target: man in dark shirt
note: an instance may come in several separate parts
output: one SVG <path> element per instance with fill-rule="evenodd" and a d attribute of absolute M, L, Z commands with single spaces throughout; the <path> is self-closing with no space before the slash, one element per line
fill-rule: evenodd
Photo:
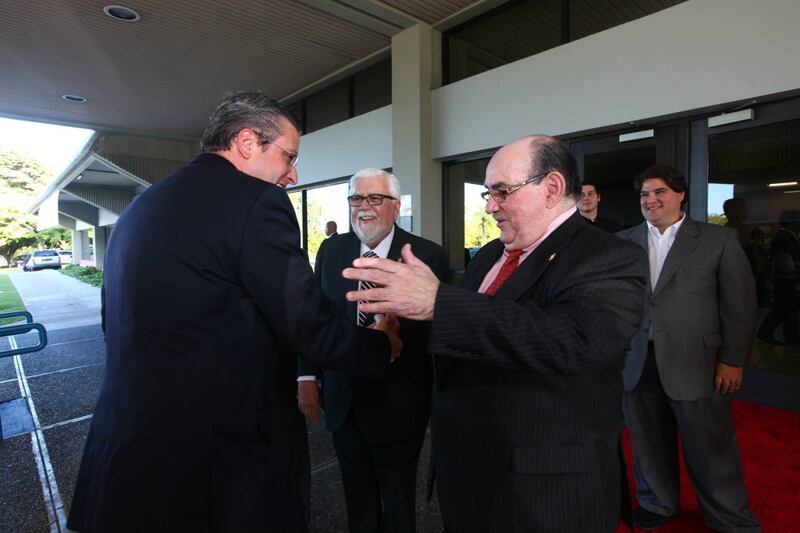
<path fill-rule="evenodd" d="M 601 196 L 595 184 L 583 182 L 579 201 L 577 203 L 577 208 L 586 221 L 603 230 L 609 232 L 614 233 L 622 229 L 622 225 L 613 219 L 599 217 L 598 210 L 598 205 L 601 200 Z"/>

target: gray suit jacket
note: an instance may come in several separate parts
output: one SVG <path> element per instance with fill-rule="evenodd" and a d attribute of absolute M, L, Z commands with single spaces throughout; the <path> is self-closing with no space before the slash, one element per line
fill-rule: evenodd
<path fill-rule="evenodd" d="M 674 400 L 693 400 L 711 397 L 717 361 L 743 367 L 751 350 L 755 328 L 756 302 L 754 280 L 746 257 L 733 229 L 694 221 L 687 216 L 679 230 L 655 287 L 648 281 L 648 301 L 641 330 L 634 338 L 626 358 L 624 374 L 625 390 L 630 391 L 636 386 L 641 376 L 647 352 L 648 331 L 652 322 L 655 354 L 660 379 L 667 395 Z M 647 222 L 616 234 L 648 249 Z"/>

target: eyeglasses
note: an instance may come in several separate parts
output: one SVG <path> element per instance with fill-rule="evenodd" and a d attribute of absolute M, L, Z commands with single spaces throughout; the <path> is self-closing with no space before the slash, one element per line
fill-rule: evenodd
<path fill-rule="evenodd" d="M 368 194 L 367 196 L 357 195 L 351 195 L 347 197 L 348 202 L 351 207 L 360 207 L 365 199 L 369 205 L 375 206 L 376 205 L 381 205 L 385 199 L 397 200 L 397 198 L 389 195 L 375 193 L 373 194 Z"/>
<path fill-rule="evenodd" d="M 284 148 L 278 144 L 274 142 L 268 142 L 277 147 L 289 157 L 288 164 L 295 168 L 299 158 L 299 154 L 288 150 Z"/>
<path fill-rule="evenodd" d="M 497 187 L 483 192 L 481 194 L 482 199 L 487 202 L 490 197 L 497 203 L 503 203 L 509 195 L 516 191 L 525 185 L 529 183 L 541 181 L 541 178 L 549 174 L 549 171 L 531 177 L 520 183 L 504 188 Z"/>
<path fill-rule="evenodd" d="M 299 158 L 299 154 L 295 152 L 290 151 L 276 143 L 272 141 L 262 132 L 257 129 L 250 127 L 249 129 L 257 136 L 261 145 L 271 144 L 279 148 L 282 152 L 288 156 L 288 164 L 291 166 L 296 167 Z"/>

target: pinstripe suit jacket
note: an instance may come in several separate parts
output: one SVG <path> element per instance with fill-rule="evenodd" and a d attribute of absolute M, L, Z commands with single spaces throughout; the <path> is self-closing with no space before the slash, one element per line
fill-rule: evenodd
<path fill-rule="evenodd" d="M 623 353 L 641 323 L 645 296 L 646 257 L 640 247 L 587 225 L 577 212 L 545 239 L 492 297 L 474 292 L 504 249 L 498 240 L 485 245 L 468 267 L 462 289 L 442 285 L 437 295 L 429 349 L 437 354 L 433 424 L 433 466 L 446 532 L 471 532 L 614 531 L 622 509 L 629 509 L 629 502 L 622 495 L 626 486 L 619 451 Z"/>

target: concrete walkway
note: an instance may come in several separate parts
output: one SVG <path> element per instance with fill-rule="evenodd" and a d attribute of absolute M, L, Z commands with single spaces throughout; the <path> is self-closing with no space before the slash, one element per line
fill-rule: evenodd
<path fill-rule="evenodd" d="M 32 315 L 34 321 L 43 324 L 48 331 L 99 324 L 101 322 L 100 313 L 101 304 L 100 289 L 60 273 L 54 270 L 45 270 L 34 272 L 18 271 L 9 271 L 9 277 L 17 290 L 26 308 Z"/>
<path fill-rule="evenodd" d="M 65 522 L 71 504 L 76 477 L 92 415 L 102 382 L 105 358 L 105 342 L 100 326 L 100 298 L 98 289 L 54 271 L 36 272 L 9 272 L 11 279 L 35 321 L 44 324 L 48 331 L 48 345 L 43 351 L 14 357 L 0 358 L 0 403 L 22 401 L 28 406 L 35 430 L 0 440 L 0 533 L 68 533 Z M 311 461 L 311 501 L 309 533 L 345 533 L 347 529 L 344 492 L 331 436 L 322 423 L 309 424 L 308 433 Z M 429 436 L 421 455 L 417 483 L 417 533 L 440 533 L 442 528 L 438 504 L 425 501 L 425 485 L 428 470 Z M 0 350 L 11 348 L 11 338 L 0 338 Z M 33 341 L 19 335 L 13 342 L 20 345 Z"/>

